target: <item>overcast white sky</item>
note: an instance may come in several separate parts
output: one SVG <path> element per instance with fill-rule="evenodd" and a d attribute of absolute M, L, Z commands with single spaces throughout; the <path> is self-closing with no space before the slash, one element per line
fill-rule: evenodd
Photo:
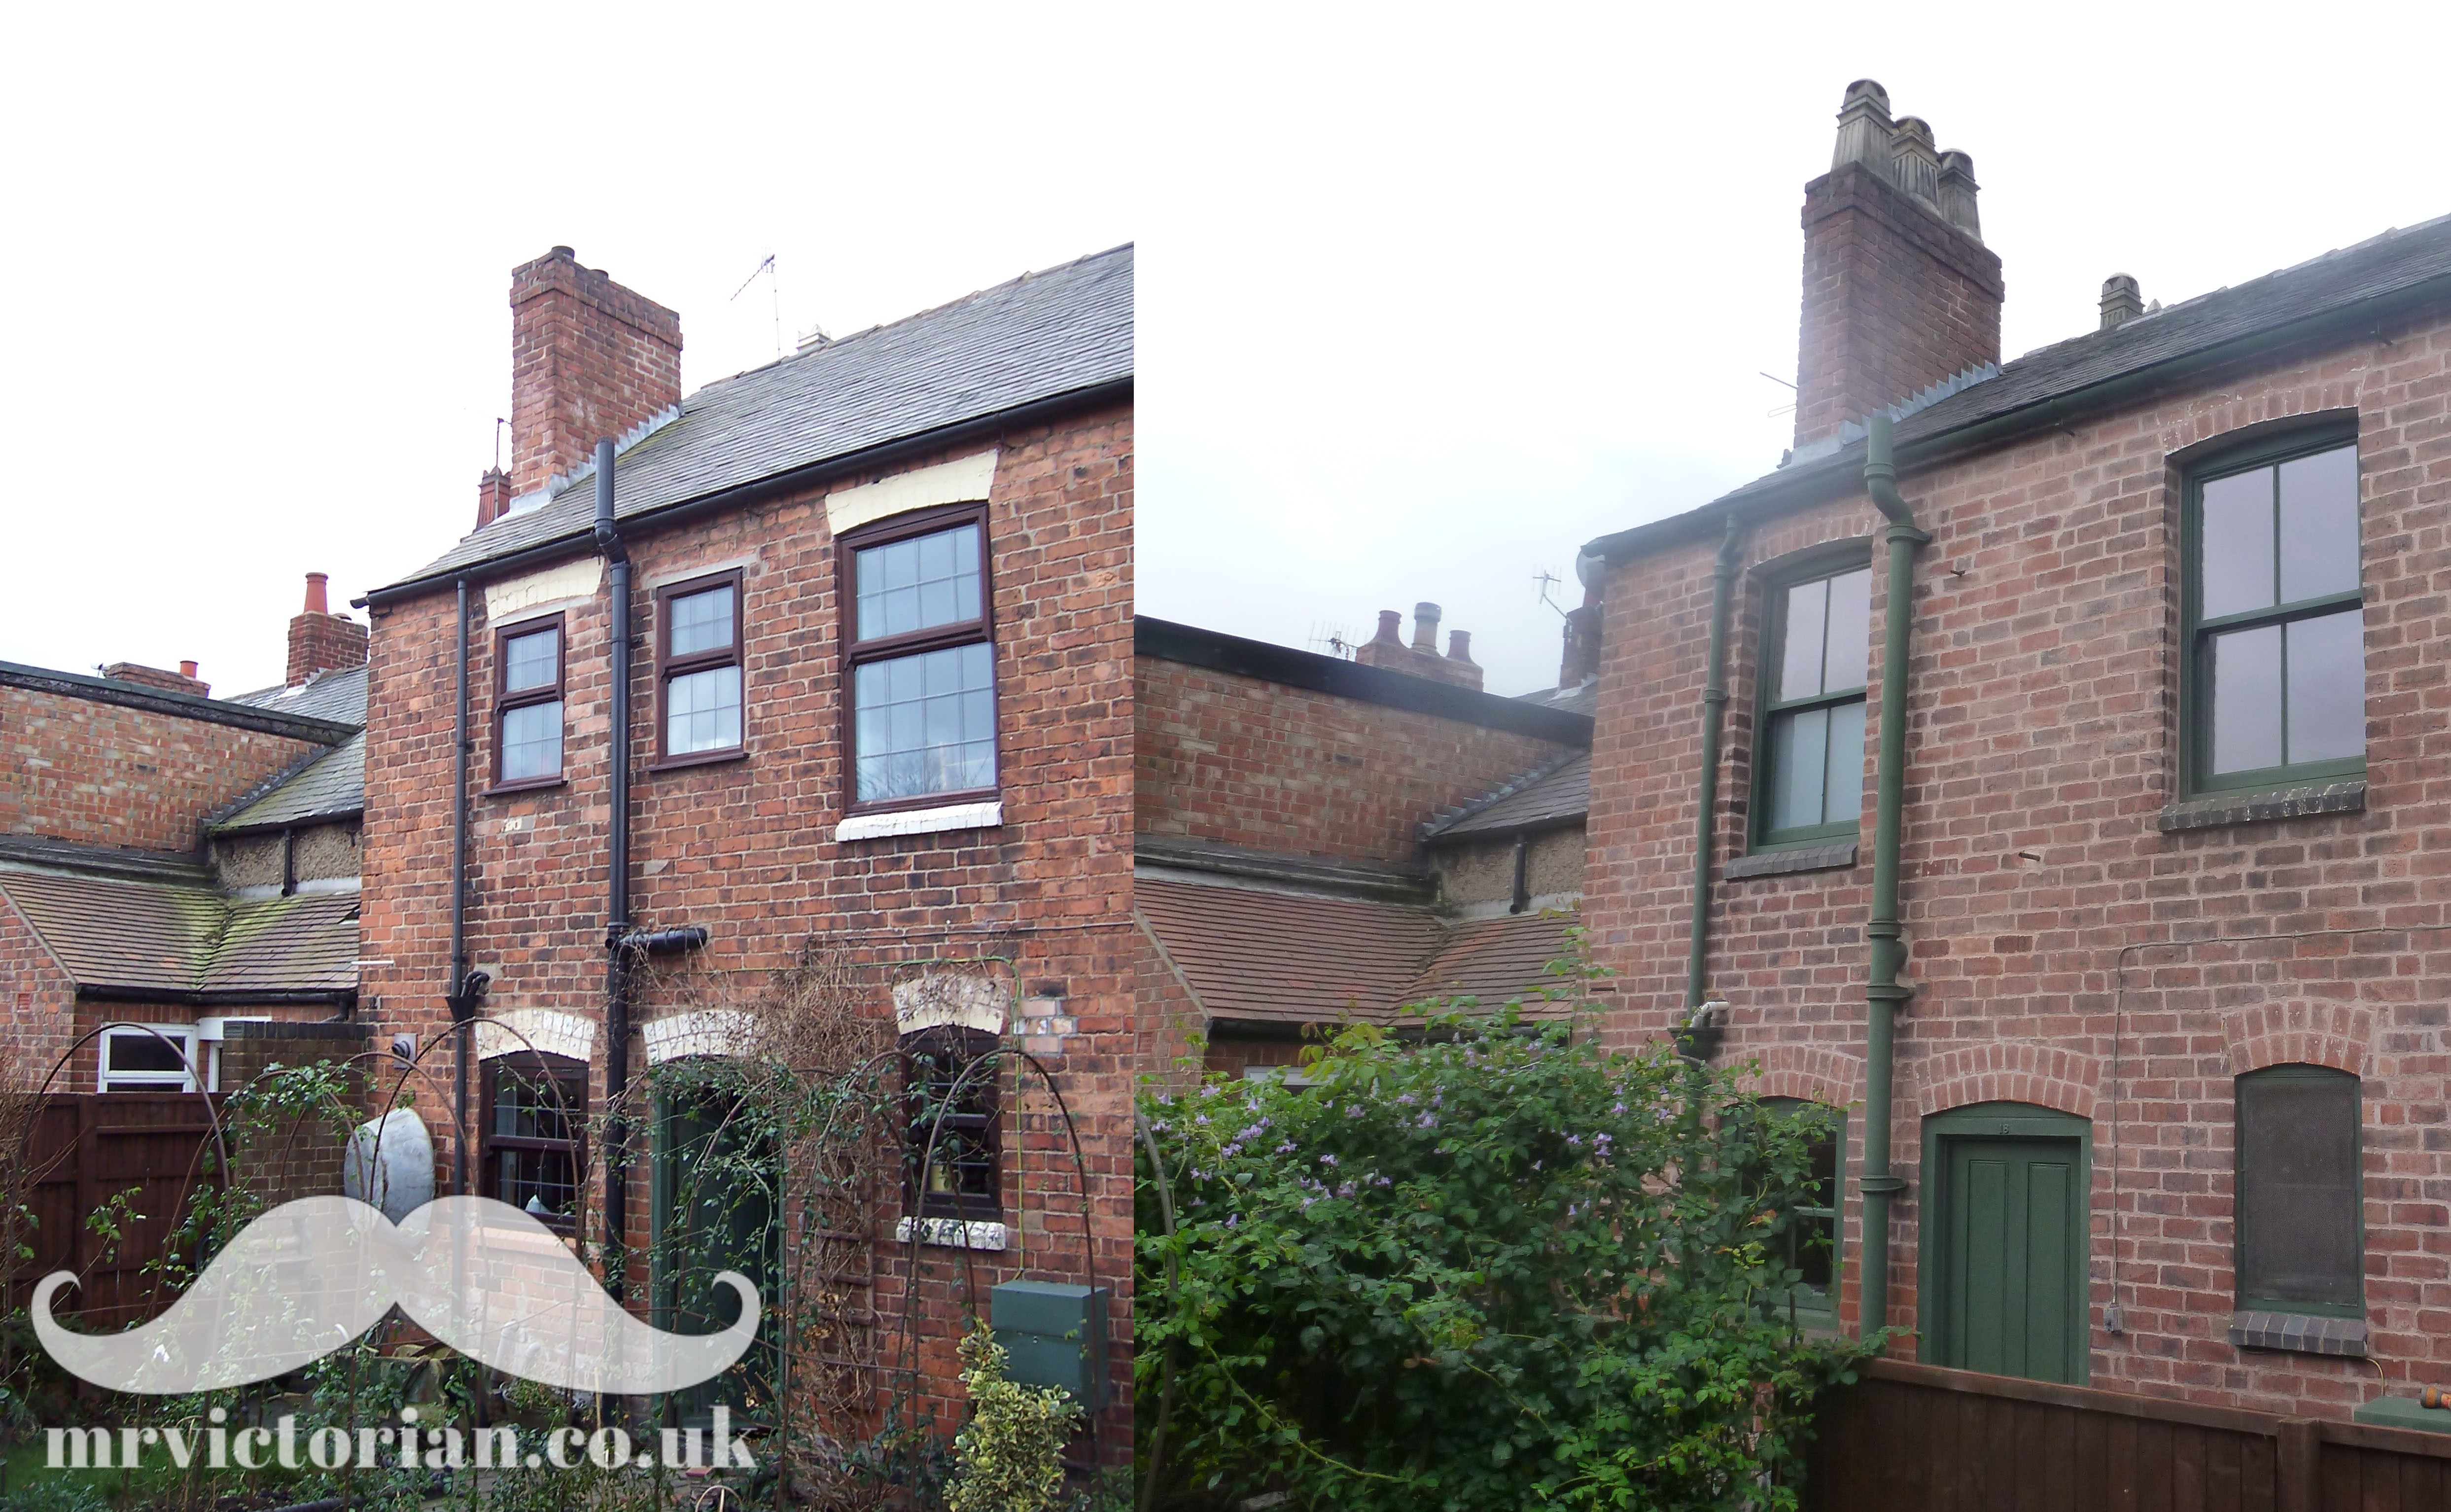
<path fill-rule="evenodd" d="M 2126 270 L 2168 303 L 2451 210 L 2440 69 L 2451 30 L 2442 6 L 2358 6 L 2354 25 L 2274 28 L 2244 8 L 2061 5 L 1875 10 L 1755 5 L 1667 21 L 1637 8 L 936 9 L 909 22 L 882 8 L 399 10 L 392 25 L 336 10 L 34 12 L 16 18 L 1 81 L 10 340 L 0 383 L 16 440 L 0 481 L 0 658 L 61 667 L 194 658 L 224 693 L 275 681 L 305 570 L 327 570 L 342 599 L 417 565 L 464 532 L 507 393 L 507 269 L 557 243 L 682 313 L 690 386 L 772 358 L 775 310 L 766 283 L 730 298 L 768 252 L 777 255 L 784 331 L 860 328 L 1127 239 L 1139 242 L 1139 601 L 1144 611 L 1301 646 L 1330 629 L 1367 635 L 1376 609 L 1438 599 L 1504 693 L 1554 679 L 1558 624 L 1534 589 L 1588 538 L 1694 505 L 1775 463 L 1794 360 L 1801 185 L 1825 168 L 1843 86 L 1867 75 L 1976 162 L 1986 239 L 2005 259 L 2009 354 L 2089 329 L 2102 277 Z"/>

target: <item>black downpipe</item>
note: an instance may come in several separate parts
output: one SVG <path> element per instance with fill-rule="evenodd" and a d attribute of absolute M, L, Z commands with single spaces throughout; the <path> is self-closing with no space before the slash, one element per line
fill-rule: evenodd
<path fill-rule="evenodd" d="M 626 1184 L 628 1129 L 621 1111 L 628 1082 L 630 916 L 631 604 L 632 568 L 615 519 L 615 442 L 609 438 L 598 440 L 596 455 L 596 509 L 593 532 L 598 553 L 610 563 L 610 710 L 608 874 L 609 892 L 606 929 L 605 1026 L 606 1030 L 605 1284 L 616 1302 L 624 1298 Z"/>
<path fill-rule="evenodd" d="M 467 854 L 470 814 L 468 786 L 471 752 L 469 679 L 470 632 L 469 583 L 464 576 L 457 581 L 457 627 L 455 771 L 450 972 L 446 999 L 455 1027 L 473 1016 L 465 936 L 467 895 Z M 455 1029 L 453 1054 L 455 1113 L 453 1190 L 458 1195 L 467 1194 L 473 1151 L 468 1148 L 470 1068 L 472 1030 Z"/>

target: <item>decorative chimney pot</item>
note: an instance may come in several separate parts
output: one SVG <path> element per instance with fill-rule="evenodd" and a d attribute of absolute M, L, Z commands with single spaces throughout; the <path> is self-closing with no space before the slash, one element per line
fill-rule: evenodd
<path fill-rule="evenodd" d="M 1832 166 L 1833 172 L 1851 164 L 1861 164 L 1887 179 L 1891 173 L 1892 153 L 1892 141 L 1893 129 L 1887 92 L 1876 81 L 1858 80 L 1848 86 L 1840 112 Z"/>
<path fill-rule="evenodd" d="M 1910 116 L 1897 119 L 1892 137 L 1893 168 L 1892 177 L 1897 186 L 1936 211 L 1939 207 L 1938 171 L 1939 161 L 1930 126 L 1920 118 Z"/>
<path fill-rule="evenodd" d="M 1944 219 L 1951 225 L 1979 242 L 1981 237 L 1977 206 L 1978 186 L 1974 178 L 1971 155 L 1961 150 L 1951 149 L 1940 153 L 1938 168 L 1938 206 Z"/>
<path fill-rule="evenodd" d="M 2100 329 L 2108 331 L 2145 313 L 2139 282 L 2133 276 L 2116 272 L 2104 282 L 2100 298 Z"/>

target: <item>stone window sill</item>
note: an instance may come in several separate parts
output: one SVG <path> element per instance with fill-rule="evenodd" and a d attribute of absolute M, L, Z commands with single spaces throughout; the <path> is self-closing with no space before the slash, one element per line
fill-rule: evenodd
<path fill-rule="evenodd" d="M 2363 1358 L 2367 1355 L 2368 1327 L 2365 1320 L 2258 1310 L 2235 1311 L 2228 1331 L 2229 1343 L 2238 1347 Z"/>
<path fill-rule="evenodd" d="M 928 1246 L 987 1251 L 1005 1251 L 1009 1247 L 1007 1227 L 1003 1223 L 937 1218 L 917 1220 L 906 1216 L 896 1224 L 895 1243 L 910 1244 L 916 1228 L 920 1243 Z"/>
<path fill-rule="evenodd" d="M 2360 812 L 2365 808 L 2366 783 L 2363 777 L 2257 793 L 2212 795 L 2167 805 L 2158 815 L 2157 824 L 2163 834 L 2247 823 L 2265 822 L 2327 814 Z"/>
<path fill-rule="evenodd" d="M 833 837 L 836 842 L 998 827 L 1003 823 L 1000 799 L 847 816 L 837 824 Z"/>
<path fill-rule="evenodd" d="M 1856 861 L 1859 841 L 1852 841 L 1758 853 L 1732 859 L 1723 867 L 1723 879 L 1728 880 L 1853 867 Z"/>

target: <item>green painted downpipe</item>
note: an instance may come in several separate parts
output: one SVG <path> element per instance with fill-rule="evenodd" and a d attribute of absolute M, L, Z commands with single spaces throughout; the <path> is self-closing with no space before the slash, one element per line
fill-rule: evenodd
<path fill-rule="evenodd" d="M 1887 1325 L 1889 1294 L 1890 1206 L 1906 1185 L 1891 1171 L 1894 1019 L 1908 993 L 1897 982 L 1904 956 L 1899 902 L 1908 663 L 1915 550 L 1933 538 L 1915 524 L 1909 507 L 1896 489 L 1889 416 L 1870 419 L 1864 478 L 1867 493 L 1888 520 L 1890 558 L 1885 604 L 1873 894 L 1866 931 L 1869 943 L 1865 1148 L 1858 1188 L 1864 1198 L 1860 1336 Z"/>
<path fill-rule="evenodd" d="M 1686 999 L 1689 1029 L 1696 1027 L 1691 1020 L 1706 1001 L 1707 951 L 1712 863 L 1715 840 L 1716 783 L 1720 759 L 1724 716 L 1728 697 L 1725 674 L 1726 643 L 1733 583 L 1736 574 L 1740 540 L 1737 518 L 1730 513 L 1714 571 L 1701 760 L 1697 797 L 1697 820 Z"/>

